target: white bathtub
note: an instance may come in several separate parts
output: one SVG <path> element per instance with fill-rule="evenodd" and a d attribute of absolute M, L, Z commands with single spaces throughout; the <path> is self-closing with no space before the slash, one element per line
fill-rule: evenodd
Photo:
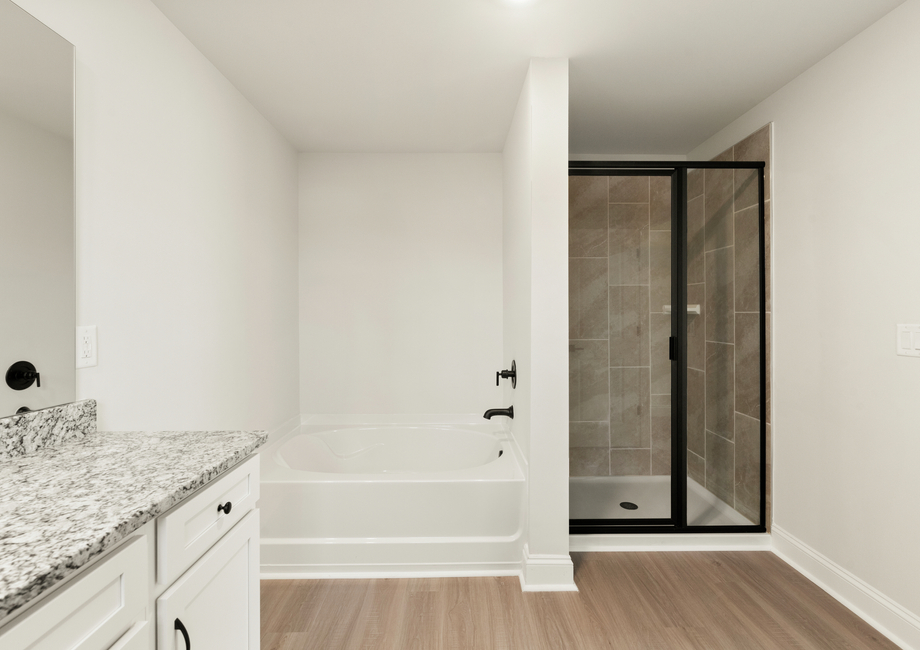
<path fill-rule="evenodd" d="M 470 469 L 488 464 L 498 459 L 503 453 L 501 442 L 494 434 L 466 428 L 442 426 L 391 426 L 339 428 L 310 432 L 299 432 L 289 437 L 280 445 L 275 454 L 275 462 L 287 468 L 309 472 L 358 475 L 399 474 L 403 475 L 439 473 Z"/>
<path fill-rule="evenodd" d="M 470 421 L 462 423 L 337 423 L 304 425 L 268 444 L 262 451 L 261 520 L 261 557 L 263 577 L 386 576 L 423 575 L 515 575 L 520 569 L 524 478 L 512 440 L 499 423 Z"/>

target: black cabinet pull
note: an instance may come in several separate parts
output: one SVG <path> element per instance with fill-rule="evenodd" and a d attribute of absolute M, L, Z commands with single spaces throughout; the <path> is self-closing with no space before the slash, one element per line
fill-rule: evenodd
<path fill-rule="evenodd" d="M 174 629 L 180 631 L 183 637 L 186 646 L 186 650 L 191 650 L 190 640 L 189 635 L 185 627 L 179 618 L 175 618 Z"/>
<path fill-rule="evenodd" d="M 225 514 L 229 514 L 231 510 L 233 504 L 229 501 L 222 505 L 220 503 L 218 506 L 218 512 L 222 512 Z"/>

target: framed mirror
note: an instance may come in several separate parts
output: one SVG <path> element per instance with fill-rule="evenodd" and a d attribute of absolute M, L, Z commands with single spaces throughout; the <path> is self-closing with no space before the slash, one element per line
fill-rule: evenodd
<path fill-rule="evenodd" d="M 0 371 L 5 379 L 0 385 L 0 417 L 12 415 L 23 408 L 34 410 L 75 400 L 74 125 L 74 46 L 9 0 L 0 0 L 0 246 L 0 298 L 5 306 L 0 317 Z"/>

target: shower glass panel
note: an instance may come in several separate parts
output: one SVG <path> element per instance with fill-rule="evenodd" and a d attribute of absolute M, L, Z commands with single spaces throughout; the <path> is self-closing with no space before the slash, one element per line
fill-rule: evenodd
<path fill-rule="evenodd" d="M 688 314 L 686 323 L 687 493 L 687 525 L 692 526 L 748 526 L 761 524 L 762 389 L 763 314 L 761 264 L 761 244 L 763 216 L 762 177 L 759 169 L 739 168 L 687 169 L 686 229 L 687 233 L 686 288 Z"/>

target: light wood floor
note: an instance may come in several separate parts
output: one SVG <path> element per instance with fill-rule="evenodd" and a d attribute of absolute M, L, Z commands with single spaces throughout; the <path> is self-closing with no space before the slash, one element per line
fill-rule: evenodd
<path fill-rule="evenodd" d="M 348 649 L 440 649 L 469 648 L 477 650 L 515 648 L 530 650 L 567 648 L 589 650 L 597 648 L 741 650 L 746 649 L 898 649 L 896 646 L 770 552 L 662 552 L 658 553 L 574 553 L 578 593 L 522 593 L 517 577 L 483 578 L 263 581 L 261 585 L 262 650 Z"/>

